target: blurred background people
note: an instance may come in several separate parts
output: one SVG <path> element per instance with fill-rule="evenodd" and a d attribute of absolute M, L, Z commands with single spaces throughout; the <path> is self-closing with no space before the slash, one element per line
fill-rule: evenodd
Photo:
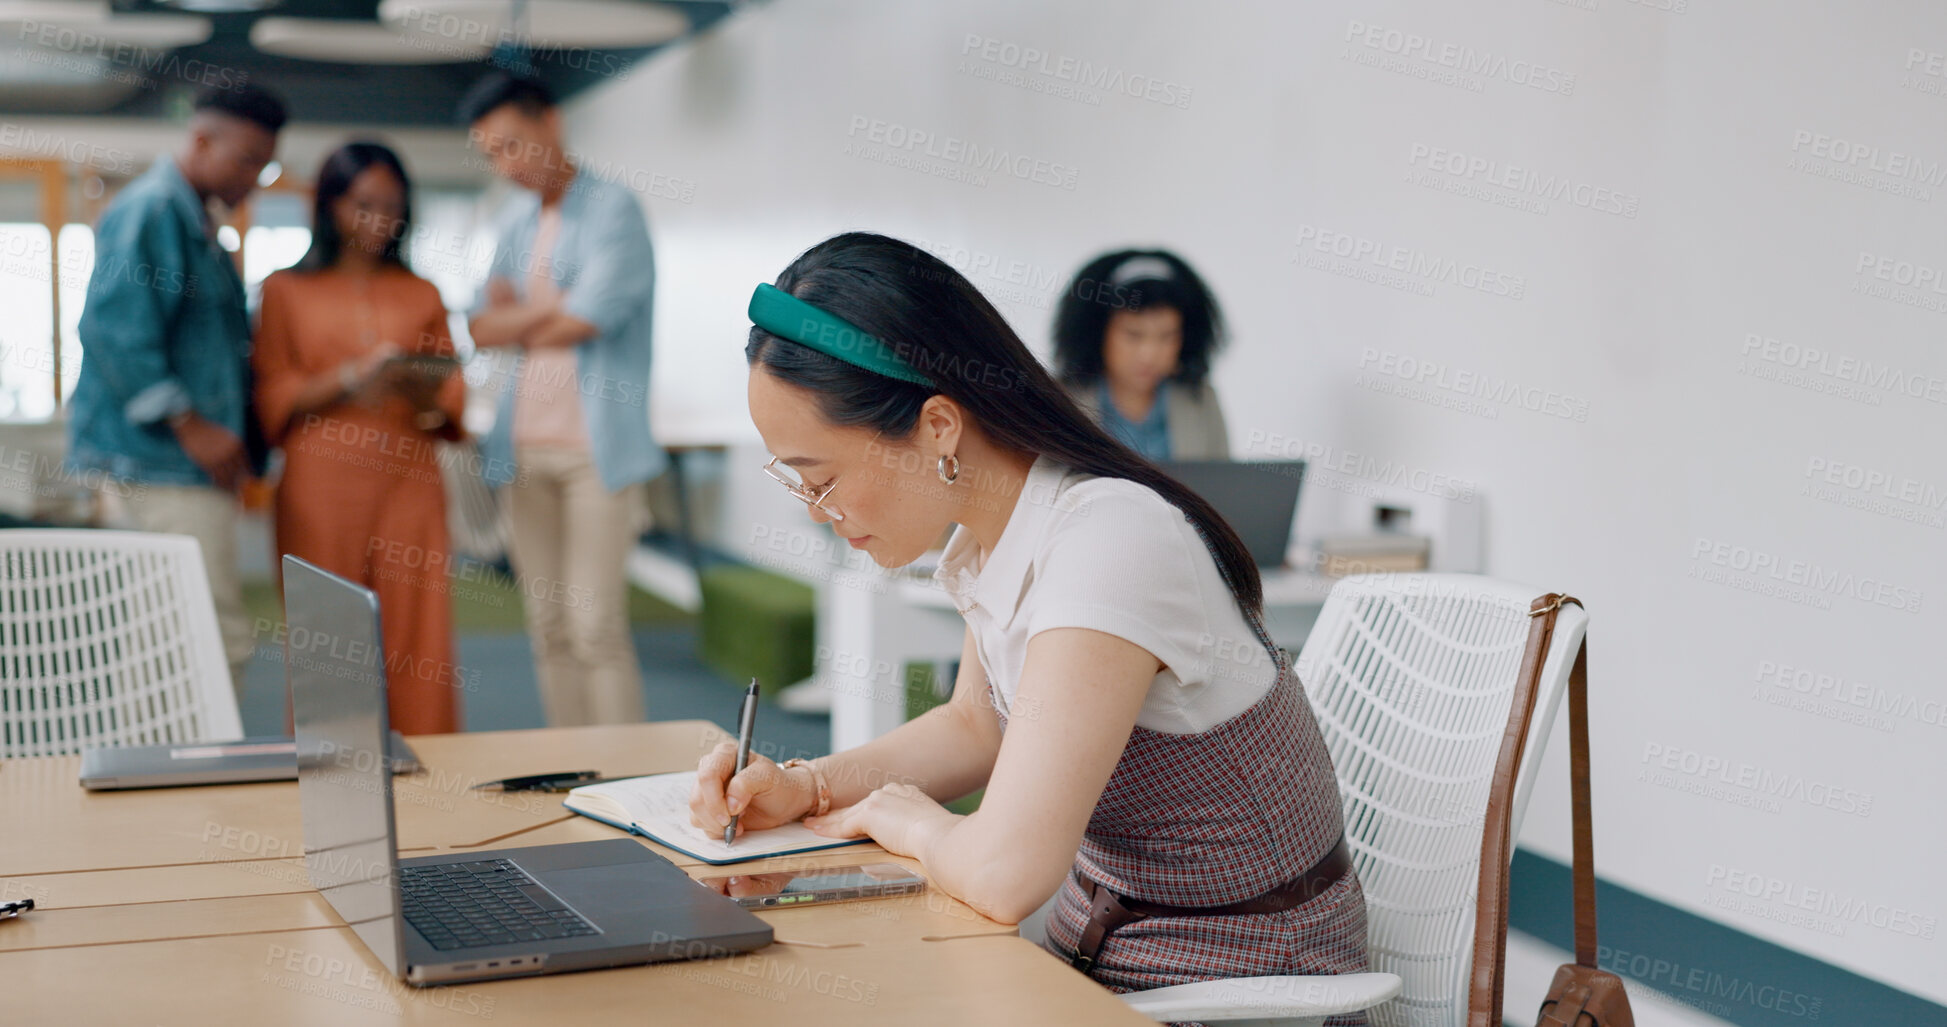
<path fill-rule="evenodd" d="M 274 502 L 275 547 L 371 588 L 379 595 L 392 727 L 406 734 L 447 733 L 462 729 L 447 576 L 448 528 L 438 441 L 459 439 L 464 396 L 444 307 L 435 286 L 406 269 L 400 243 L 411 227 L 410 183 L 399 157 L 381 144 L 354 141 L 329 154 L 316 178 L 311 246 L 295 266 L 265 278 L 253 361 L 257 376 L 257 404 L 267 438 L 282 448 L 285 459 Z"/>
<path fill-rule="evenodd" d="M 250 195 L 274 153 L 286 116 L 282 101 L 262 88 L 208 88 L 196 97 L 186 136 L 173 155 L 164 155 L 116 196 L 96 226 L 94 266 L 76 333 L 87 351 L 72 396 L 67 465 L 78 470 L 100 472 L 142 487 L 102 492 L 107 523 L 119 528 L 194 536 L 200 543 L 234 687 L 240 696 L 253 644 L 237 563 L 238 490 L 249 477 L 263 472 L 263 449 L 251 416 L 250 335 L 244 288 L 229 255 L 219 243 L 207 205 L 212 198 L 233 209 Z"/>
<path fill-rule="evenodd" d="M 1179 257 L 1164 250 L 1122 250 L 1092 259 L 1071 280 L 1056 311 L 1054 327 L 1056 374 L 1083 409 L 1117 438 L 1150 460 L 1224 460 L 1230 457 L 1227 429 L 1217 398 L 1207 381 L 1212 359 L 1225 343 L 1223 320 L 1218 302 L 1199 276 Z"/>
<path fill-rule="evenodd" d="M 490 484 L 520 484 L 503 490 L 512 564 L 519 578 L 544 712 L 549 725 L 630 722 L 645 718 L 640 671 L 628 620 L 626 564 L 645 517 L 644 483 L 664 472 L 668 459 L 651 436 L 647 409 L 655 264 L 643 208 L 625 187 L 582 173 L 563 145 L 560 115 L 550 91 L 539 82 L 496 72 L 475 85 L 459 106 L 473 145 L 490 160 L 495 174 L 525 191 L 501 222 L 489 275 L 468 327 L 477 346 L 518 348 L 522 359 L 482 450 Z"/>

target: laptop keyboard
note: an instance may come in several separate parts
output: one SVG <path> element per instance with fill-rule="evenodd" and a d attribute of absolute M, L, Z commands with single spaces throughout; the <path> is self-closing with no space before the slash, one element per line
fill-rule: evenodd
<path fill-rule="evenodd" d="M 550 894 L 509 859 L 494 860 L 401 867 L 401 887 L 405 919 L 439 951 L 599 934 L 594 925 Z"/>

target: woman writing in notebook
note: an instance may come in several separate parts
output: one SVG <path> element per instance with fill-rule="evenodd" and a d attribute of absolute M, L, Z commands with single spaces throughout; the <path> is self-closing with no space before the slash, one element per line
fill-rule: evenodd
<path fill-rule="evenodd" d="M 935 576 L 968 625 L 952 699 L 866 745 L 815 760 L 775 764 L 758 756 L 735 778 L 733 746 L 702 760 L 691 815 L 704 830 L 757 830 L 797 820 L 830 837 L 869 836 L 890 851 L 918 859 L 936 886 L 1000 922 L 1018 922 L 1055 895 L 1048 946 L 1111 989 L 1136 990 L 1234 976 L 1349 973 L 1366 969 L 1364 897 L 1345 850 L 1334 770 L 1300 685 L 1260 626 L 1260 576 L 1237 536 L 1206 503 L 1098 427 L 1039 364 L 991 304 L 966 279 L 922 249 L 882 236 L 853 232 L 816 245 L 752 297 L 748 397 L 753 421 L 775 458 L 766 469 L 809 505 L 809 514 L 886 568 L 909 564 L 956 524 Z M 979 810 L 961 817 L 939 804 L 985 787 Z"/>

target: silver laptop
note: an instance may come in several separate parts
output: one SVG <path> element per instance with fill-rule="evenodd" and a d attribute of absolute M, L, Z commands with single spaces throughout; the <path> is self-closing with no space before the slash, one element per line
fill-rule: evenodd
<path fill-rule="evenodd" d="M 1279 567 L 1285 563 L 1305 468 L 1305 461 L 1174 461 L 1161 463 L 1162 469 L 1212 505 L 1238 535 L 1259 567 Z"/>
<path fill-rule="evenodd" d="M 294 780 L 298 777 L 294 738 L 286 736 L 256 736 L 225 742 L 89 748 L 84 749 L 79 782 L 89 790 L 113 790 Z M 390 732 L 388 758 L 394 773 L 411 773 L 419 768 L 417 756 L 397 731 Z"/>
<path fill-rule="evenodd" d="M 398 859 L 391 779 L 380 756 L 389 730 L 377 598 L 368 590 L 288 555 L 282 561 L 289 636 L 326 641 L 286 651 L 287 677 L 294 708 L 306 869 L 312 883 L 381 962 L 411 985 L 424 985 L 733 954 L 770 944 L 772 927 L 630 838 Z"/>

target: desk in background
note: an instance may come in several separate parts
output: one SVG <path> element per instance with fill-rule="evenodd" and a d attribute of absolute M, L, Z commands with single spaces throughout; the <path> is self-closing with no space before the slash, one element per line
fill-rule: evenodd
<path fill-rule="evenodd" d="M 898 726 L 906 720 L 905 665 L 916 661 L 942 666 L 960 656 L 965 624 L 947 595 L 927 576 L 896 574 L 878 576 L 862 574 L 818 583 L 817 640 L 817 677 L 831 693 L 831 745 L 834 752 L 862 745 Z M 1302 646 L 1336 579 L 1306 572 L 1272 568 L 1263 572 L 1265 624 L 1274 641 L 1295 655 Z"/>

